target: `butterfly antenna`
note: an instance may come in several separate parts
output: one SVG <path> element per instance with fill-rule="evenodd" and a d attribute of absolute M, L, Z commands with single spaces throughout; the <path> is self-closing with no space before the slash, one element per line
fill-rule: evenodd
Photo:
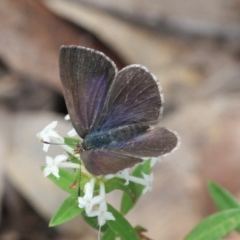
<path fill-rule="evenodd" d="M 41 141 L 45 144 L 56 145 L 67 145 L 64 143 L 53 143 L 46 141 Z"/>
<path fill-rule="evenodd" d="M 46 144 L 55 145 L 67 145 L 66 143 L 54 143 L 46 141 L 42 141 L 42 143 Z M 70 145 L 74 146 L 77 144 L 74 142 L 69 144 L 68 145 Z"/>

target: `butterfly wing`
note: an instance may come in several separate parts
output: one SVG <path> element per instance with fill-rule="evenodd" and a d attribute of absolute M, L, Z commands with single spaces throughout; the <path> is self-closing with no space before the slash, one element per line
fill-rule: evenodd
<path fill-rule="evenodd" d="M 106 149 L 102 149 L 96 150 L 92 149 L 81 153 L 81 157 L 86 168 L 89 172 L 95 175 L 102 175 L 106 174 L 115 173 L 126 168 L 130 168 L 136 164 L 142 162 L 141 158 L 146 157 L 157 157 L 166 154 L 170 152 L 177 147 L 178 143 L 178 137 L 175 133 L 164 128 L 153 128 L 148 131 L 142 135 L 136 137 L 131 140 L 123 142 L 113 143 Z"/>
<path fill-rule="evenodd" d="M 128 156 L 120 153 L 110 152 L 112 151 L 101 149 L 103 150 L 95 150 L 91 150 L 82 152 L 81 155 L 84 165 L 89 172 L 95 175 L 102 175 L 115 173 L 126 168 L 127 168 L 131 167 L 137 163 L 142 162 L 142 159 L 131 156 Z"/>
<path fill-rule="evenodd" d="M 139 65 L 131 65 L 118 72 L 118 73 L 110 89 L 103 108 L 102 113 L 99 119 L 96 123 L 94 127 L 95 130 L 104 130 L 109 129 L 120 126 L 134 123 L 147 122 L 156 123 L 161 115 L 163 98 L 162 96 L 161 89 L 156 78 L 144 67 Z"/>
<path fill-rule="evenodd" d="M 164 128 L 158 128 L 152 127 L 154 128 L 150 128 L 147 132 L 132 139 L 124 142 L 113 143 L 109 145 L 109 149 L 112 151 L 131 156 L 140 157 L 157 157 L 166 154 L 170 152 L 177 147 L 179 142 L 178 135 L 174 132 L 171 131 Z"/>
<path fill-rule="evenodd" d="M 60 50 L 59 62 L 60 68 L 60 75 L 63 86 L 63 92 L 67 107 L 73 126 L 81 138 L 84 138 L 90 131 L 94 125 L 95 122 L 98 118 L 102 109 L 108 92 L 116 73 L 116 68 L 114 63 L 102 53 L 94 50 L 82 47 L 72 46 L 62 46 Z"/>
<path fill-rule="evenodd" d="M 146 68 L 138 65 L 131 65 L 123 69 L 116 75 L 116 69 L 115 65 L 110 59 L 100 52 L 82 47 L 70 46 L 67 47 L 63 46 L 60 51 L 60 56 L 59 60 L 60 68 L 60 72 L 65 100 L 72 123 L 79 136 L 83 138 L 91 132 L 110 129 L 120 126 L 136 123 L 156 123 L 161 115 L 163 99 L 160 86 L 154 76 L 150 74 Z M 88 171 L 96 175 L 113 173 L 132 166 L 142 161 L 139 157 L 155 157 L 169 152 L 176 147 L 178 140 L 174 133 L 163 128 L 153 128 L 145 133 L 125 142 L 111 143 L 107 149 L 83 151 L 81 154 L 82 159 Z"/>

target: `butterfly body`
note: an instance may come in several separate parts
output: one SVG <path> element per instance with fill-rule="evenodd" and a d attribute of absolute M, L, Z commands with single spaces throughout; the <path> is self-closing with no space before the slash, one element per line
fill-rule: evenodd
<path fill-rule="evenodd" d="M 178 138 L 176 133 L 164 128 L 157 126 L 162 113 L 163 94 L 157 79 L 144 67 L 140 65 L 130 65 L 118 71 L 113 61 L 101 52 L 91 49 L 79 46 L 62 46 L 60 52 L 59 60 L 60 70 L 60 75 L 63 87 L 63 92 L 67 107 L 73 126 L 78 134 L 84 140 L 76 147 L 86 168 L 89 172 L 95 175 L 100 175 L 114 173 L 133 166 L 137 163 L 143 162 L 143 158 L 150 157 L 158 157 L 171 151 L 177 147 L 178 143 Z"/>
<path fill-rule="evenodd" d="M 104 149 L 110 148 L 108 149 L 119 147 L 117 148 L 121 148 L 121 143 L 128 141 L 145 132 L 149 129 L 149 126 L 145 124 L 132 124 L 128 125 L 117 127 L 113 129 L 97 132 L 95 132 L 91 133 L 84 138 L 81 148 L 80 146 L 79 148 L 84 150 L 97 149 Z"/>

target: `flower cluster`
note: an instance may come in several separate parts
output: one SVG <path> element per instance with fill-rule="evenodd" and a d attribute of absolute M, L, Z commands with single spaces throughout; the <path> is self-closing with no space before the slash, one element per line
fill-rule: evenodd
<path fill-rule="evenodd" d="M 98 218 L 98 222 L 99 226 L 103 226 L 106 222 L 106 220 L 115 220 L 114 216 L 109 212 L 107 210 L 107 204 L 105 200 L 105 187 L 103 182 L 100 182 L 100 194 L 96 196 L 94 196 L 94 191 L 95 177 L 90 180 L 91 181 L 86 183 L 84 190 L 85 190 L 85 194 L 83 197 L 79 197 L 78 200 L 79 205 L 77 205 L 81 208 L 85 208 L 85 213 L 86 211 L 87 216 L 92 217 L 97 216 Z M 94 205 L 95 206 L 98 205 L 98 209 L 97 210 L 93 210 Z"/>
<path fill-rule="evenodd" d="M 106 193 L 105 188 L 105 183 L 110 179 L 116 177 L 125 180 L 125 185 L 128 185 L 130 181 L 144 186 L 143 194 L 147 192 L 152 190 L 152 183 L 154 179 L 153 173 L 149 174 L 142 173 L 142 178 L 133 176 L 130 173 L 129 169 L 125 169 L 115 174 L 109 174 L 103 177 L 104 181 L 98 180 L 99 187 L 99 191 L 96 191 L 95 192 L 95 187 L 97 178 L 94 176 L 89 174 L 90 177 L 88 182 L 84 185 L 84 196 L 78 196 L 78 204 L 79 208 L 84 208 L 85 212 L 88 217 L 98 217 L 98 224 L 100 228 L 109 220 L 115 220 L 115 218 L 111 212 L 107 211 Z M 65 144 L 65 140 L 57 133 L 55 129 L 57 125 L 57 121 L 55 121 L 45 127 L 42 131 L 37 134 L 37 136 L 43 143 L 43 151 L 47 152 L 49 148 L 50 144 L 55 144 L 60 146 L 68 153 L 75 156 L 80 160 L 80 155 L 75 153 L 73 148 Z M 70 161 L 68 155 L 58 155 L 53 158 L 49 156 L 46 156 L 46 165 L 43 171 L 45 178 L 51 174 L 59 179 L 60 177 L 59 172 L 59 168 L 65 168 L 80 169 L 80 163 L 74 163 Z M 76 135 L 76 131 L 73 129 L 68 132 L 68 136 L 72 137 Z M 152 160 L 152 165 L 155 165 L 156 159 Z M 69 121 L 69 114 L 64 118 Z M 97 192 L 98 195 L 94 194 Z"/>

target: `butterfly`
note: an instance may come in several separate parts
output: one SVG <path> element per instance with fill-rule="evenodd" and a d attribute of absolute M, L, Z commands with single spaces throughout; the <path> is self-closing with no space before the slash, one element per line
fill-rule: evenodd
<path fill-rule="evenodd" d="M 86 168 L 89 172 L 95 175 L 103 175 L 117 172 L 126 168 L 129 168 L 149 157 L 158 157 L 170 152 L 175 149 L 178 143 L 178 138 L 176 133 L 156 125 L 161 117 L 163 108 L 162 104 L 163 100 L 162 90 L 156 78 L 144 67 L 140 65 L 130 65 L 118 71 L 113 61 L 101 52 L 80 46 L 61 46 L 59 57 L 60 76 L 63 87 L 63 92 L 68 112 L 70 116 L 72 124 L 74 128 L 83 141 L 77 145 L 77 149 Z"/>

